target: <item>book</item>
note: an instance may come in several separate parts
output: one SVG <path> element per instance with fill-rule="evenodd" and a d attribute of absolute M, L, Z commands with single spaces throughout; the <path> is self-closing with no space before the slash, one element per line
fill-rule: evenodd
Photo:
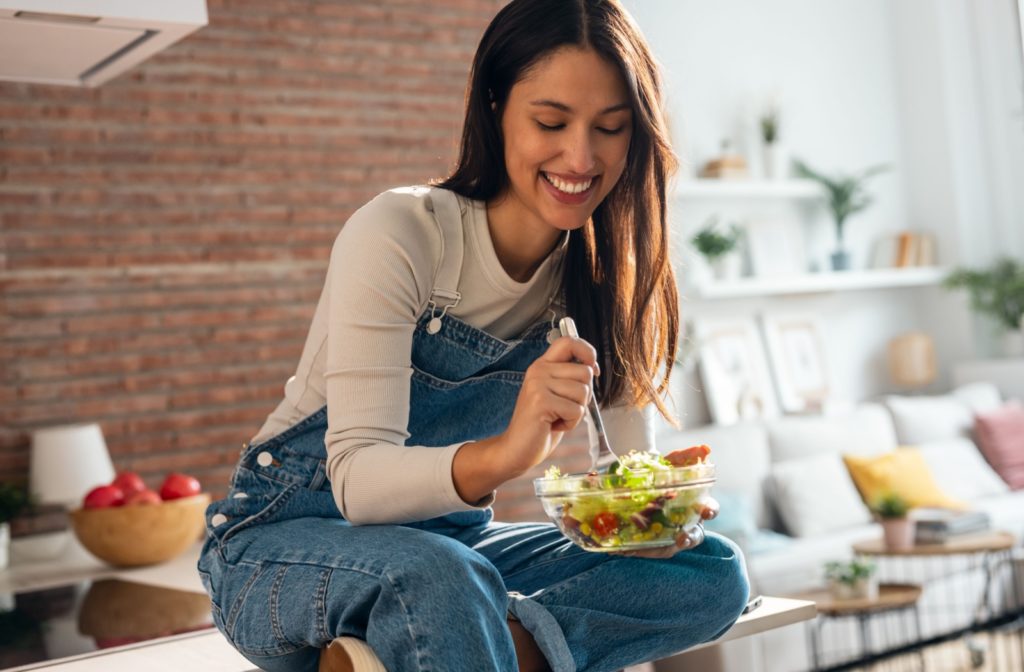
<path fill-rule="evenodd" d="M 942 543 L 953 537 L 984 531 L 990 528 L 991 524 L 989 516 L 981 511 L 956 511 L 944 509 L 919 509 L 914 512 L 913 517 L 915 521 L 915 539 L 917 543 Z"/>
<path fill-rule="evenodd" d="M 928 232 L 910 231 L 902 231 L 892 234 L 885 235 L 877 239 L 873 250 L 871 266 L 877 268 L 902 268 L 928 266 L 933 266 L 936 262 L 936 245 L 934 235 Z"/>

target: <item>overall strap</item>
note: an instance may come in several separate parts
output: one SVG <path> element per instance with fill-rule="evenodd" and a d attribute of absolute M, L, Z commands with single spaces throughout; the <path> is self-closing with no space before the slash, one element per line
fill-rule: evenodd
<path fill-rule="evenodd" d="M 461 295 L 458 291 L 458 283 L 462 267 L 464 248 L 464 227 L 462 219 L 463 207 L 458 196 L 448 189 L 433 188 L 430 193 L 434 217 L 441 235 L 441 257 L 428 304 L 431 311 L 431 319 L 427 327 L 428 333 L 435 334 L 440 330 L 442 319 L 449 309 L 457 305 L 461 299 Z"/>

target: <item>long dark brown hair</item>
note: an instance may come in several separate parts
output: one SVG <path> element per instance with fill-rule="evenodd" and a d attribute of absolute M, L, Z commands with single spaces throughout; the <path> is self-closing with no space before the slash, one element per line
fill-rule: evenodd
<path fill-rule="evenodd" d="M 594 345 L 603 374 L 595 380 L 597 400 L 604 406 L 630 395 L 634 406 L 654 402 L 666 419 L 675 419 L 662 400 L 676 351 L 679 326 L 678 294 L 669 255 L 665 184 L 677 167 L 662 109 L 660 72 L 643 37 L 628 13 L 614 0 L 513 0 L 495 16 L 480 41 L 470 73 L 459 159 L 451 176 L 437 184 L 471 199 L 489 201 L 505 193 L 509 186 L 500 121 L 511 89 L 540 60 L 566 45 L 590 49 L 618 68 L 626 84 L 632 107 L 633 131 L 625 169 L 614 187 L 594 212 L 590 223 L 570 236 L 563 271 L 562 285 L 568 314 L 576 321 L 581 336 Z"/>

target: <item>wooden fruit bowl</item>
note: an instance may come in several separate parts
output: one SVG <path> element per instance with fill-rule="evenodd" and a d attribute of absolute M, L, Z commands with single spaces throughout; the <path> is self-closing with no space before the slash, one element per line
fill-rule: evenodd
<path fill-rule="evenodd" d="M 151 565 L 166 561 L 180 554 L 199 539 L 205 524 L 204 512 L 210 501 L 210 496 L 204 493 L 188 497 L 147 505 L 139 504 L 108 508 L 78 509 L 70 511 L 72 527 L 79 542 L 90 552 L 101 560 L 118 567 Z"/>

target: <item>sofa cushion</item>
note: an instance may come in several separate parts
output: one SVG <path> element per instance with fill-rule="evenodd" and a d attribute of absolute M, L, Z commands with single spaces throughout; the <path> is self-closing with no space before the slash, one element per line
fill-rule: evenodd
<path fill-rule="evenodd" d="M 977 382 L 959 386 L 952 391 L 951 395 L 964 404 L 975 414 L 984 413 L 998 409 L 1003 402 L 999 389 L 995 384 L 987 382 Z"/>
<path fill-rule="evenodd" d="M 1008 531 L 1016 536 L 1018 542 L 1024 538 L 1024 490 L 1018 490 L 999 495 L 982 498 L 972 503 L 975 509 L 985 512 L 989 516 L 992 529 Z"/>
<path fill-rule="evenodd" d="M 872 457 L 845 455 L 843 460 L 864 502 L 870 505 L 887 493 L 895 493 L 904 498 L 911 507 L 928 507 L 962 509 L 970 508 L 965 502 L 951 498 L 938 487 L 921 452 L 915 448 L 902 448 L 886 454 Z"/>
<path fill-rule="evenodd" d="M 1005 482 L 1015 490 L 1024 488 L 1024 406 L 1013 400 L 997 410 L 977 415 L 975 421 L 975 434 L 980 448 L 988 461 Z"/>
<path fill-rule="evenodd" d="M 876 454 L 894 449 L 897 443 L 890 416 L 883 406 L 875 404 L 862 404 L 847 414 L 806 417 L 789 417 L 771 421 L 766 426 L 773 461 L 780 462 L 823 454 Z"/>
<path fill-rule="evenodd" d="M 916 397 L 894 396 L 886 397 L 885 403 L 891 413 L 897 437 L 901 445 L 917 445 L 932 441 L 960 437 L 969 437 L 973 422 L 973 413 L 970 407 L 953 394 Z"/>
<path fill-rule="evenodd" d="M 722 491 L 714 494 L 720 506 L 719 515 L 705 524 L 706 529 L 720 534 L 740 543 L 757 533 L 757 526 L 753 513 L 751 493 Z"/>
<path fill-rule="evenodd" d="M 761 425 L 752 423 L 723 426 L 709 425 L 689 430 L 680 431 L 672 430 L 659 434 L 656 441 L 659 452 L 665 454 L 673 450 L 699 444 L 707 444 L 711 449 L 710 459 L 716 466 L 716 483 L 711 495 L 720 499 L 724 495 L 738 493 L 749 497 L 750 512 L 758 528 L 774 528 L 774 519 L 763 491 L 765 480 L 770 472 L 770 457 L 766 434 Z"/>
<path fill-rule="evenodd" d="M 952 438 L 930 442 L 917 446 L 933 476 L 936 484 L 941 491 L 953 498 L 970 502 L 979 498 L 1003 494 L 1009 491 L 1009 487 L 983 458 L 977 446 L 967 438 Z"/>
<path fill-rule="evenodd" d="M 808 537 L 867 523 L 871 520 L 870 513 L 861 500 L 847 471 L 837 454 L 824 454 L 797 460 L 792 460 L 775 464 L 769 480 L 771 496 L 786 530 L 796 537 Z"/>
<path fill-rule="evenodd" d="M 796 539 L 791 543 L 775 551 L 758 554 L 748 565 L 754 590 L 768 595 L 784 595 L 819 587 L 824 583 L 823 569 L 827 561 L 850 559 L 853 555 L 852 544 L 882 537 L 881 527 L 875 523 L 869 523 L 826 534 Z"/>

